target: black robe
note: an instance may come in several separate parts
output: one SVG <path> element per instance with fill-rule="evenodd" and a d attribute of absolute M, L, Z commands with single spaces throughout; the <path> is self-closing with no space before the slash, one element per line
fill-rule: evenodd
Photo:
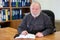
<path fill-rule="evenodd" d="M 42 32 L 44 36 L 49 34 L 53 33 L 54 28 L 50 19 L 49 16 L 48 17 L 45 13 L 41 12 L 39 16 L 35 18 L 30 14 L 26 15 L 23 19 L 22 23 L 20 24 L 18 28 L 18 31 L 19 35 L 22 31 L 26 30 L 30 33 L 35 34 L 38 32 Z"/>

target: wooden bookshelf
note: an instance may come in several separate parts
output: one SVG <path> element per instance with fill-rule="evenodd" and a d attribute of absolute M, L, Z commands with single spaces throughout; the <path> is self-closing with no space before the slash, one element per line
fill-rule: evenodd
<path fill-rule="evenodd" d="M 0 24 L 6 23 L 7 25 L 14 28 L 18 28 L 18 27 L 22 21 L 22 19 L 17 19 L 13 20 L 12 17 L 13 12 L 12 14 L 14 8 L 15 9 L 21 9 L 22 10 L 22 14 L 30 12 L 30 6 L 26 6 L 18 7 L 12 7 L 11 2 L 13 0 L 9 0 L 9 7 L 0 7 L 0 9 L 9 9 L 10 13 L 10 20 L 6 21 L 1 21 Z M 30 0 L 30 5 L 32 1 L 33 0 Z M 24 15 L 23 14 L 23 16 L 24 16 Z"/>
<path fill-rule="evenodd" d="M 0 20 L 0 25 L 2 29 L 3 27 L 10 27 L 10 20 L 2 20 L 2 21 Z M 10 0 L 7 1 L 9 5 L 7 6 L 2 5 L 2 7 L 0 7 L 0 11 L 3 10 L 7 9 L 10 10 Z M 2 1 L 4 0 L 1 1 L 0 2 L 2 2 L 2 4 L 3 4 L 3 2 Z M 0 17 L 4 15 L 0 15 Z M 8 5 L 4 3 L 5 5 Z M 1 12 L 0 14 L 2 14 Z M 1 6 L 1 5 L 0 5 Z M 5 16 L 6 16 L 6 15 Z"/>
<path fill-rule="evenodd" d="M 22 13 L 24 14 L 24 13 L 30 12 L 30 9 L 29 9 L 30 7 L 29 6 L 23 6 L 23 7 L 12 7 L 11 4 L 10 4 L 10 10 L 11 10 L 11 22 L 10 25 L 12 27 L 17 29 L 20 24 L 22 22 L 22 19 L 16 19 L 16 20 L 12 20 L 12 9 L 22 9 Z M 32 2 L 32 0 L 29 1 Z M 10 3 L 11 3 L 11 2 Z"/>

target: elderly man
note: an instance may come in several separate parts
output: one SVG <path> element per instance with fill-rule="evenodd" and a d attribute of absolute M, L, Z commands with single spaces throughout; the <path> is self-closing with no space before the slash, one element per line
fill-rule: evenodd
<path fill-rule="evenodd" d="M 37 37 L 42 37 L 50 34 L 53 33 L 53 27 L 50 19 L 45 13 L 41 12 L 41 5 L 37 2 L 33 2 L 30 7 L 30 11 L 31 13 L 25 16 L 21 24 L 22 25 L 19 25 L 18 29 L 18 33 L 25 35 L 27 35 L 29 33 L 35 34 Z"/>

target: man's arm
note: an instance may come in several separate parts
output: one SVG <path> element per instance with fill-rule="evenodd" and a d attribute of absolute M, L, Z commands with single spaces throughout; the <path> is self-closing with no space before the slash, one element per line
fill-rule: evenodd
<path fill-rule="evenodd" d="M 17 28 L 19 35 L 22 31 L 26 31 L 27 27 L 26 24 L 27 26 L 27 17 L 26 15 L 23 19 L 22 23 L 21 24 L 20 26 L 19 24 L 18 30 Z"/>
<path fill-rule="evenodd" d="M 43 35 L 47 35 L 53 33 L 54 32 L 54 28 L 50 19 L 51 18 L 47 16 L 47 18 L 46 16 L 44 23 L 45 21 L 45 28 L 46 28 L 43 32 L 42 31 Z"/>

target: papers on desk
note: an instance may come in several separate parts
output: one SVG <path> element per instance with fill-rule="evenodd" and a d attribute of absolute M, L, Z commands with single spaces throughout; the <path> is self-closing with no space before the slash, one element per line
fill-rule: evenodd
<path fill-rule="evenodd" d="M 31 38 L 35 39 L 35 35 L 33 34 L 21 35 L 21 34 L 17 37 L 15 38 Z"/>

